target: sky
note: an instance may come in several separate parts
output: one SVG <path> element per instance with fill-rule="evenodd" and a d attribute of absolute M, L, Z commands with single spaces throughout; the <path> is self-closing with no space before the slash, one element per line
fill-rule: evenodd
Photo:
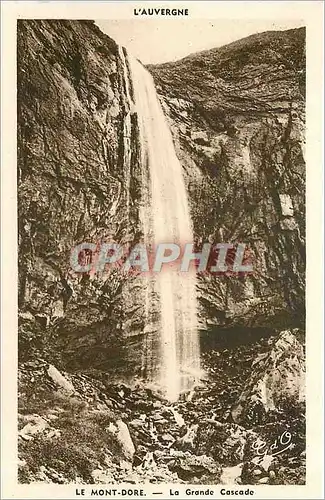
<path fill-rule="evenodd" d="M 125 46 L 133 55 L 141 60 L 144 64 L 174 61 L 194 52 L 221 46 L 252 34 L 272 30 L 284 30 L 304 26 L 303 20 L 300 24 L 298 20 L 257 20 L 245 21 L 219 19 L 213 20 L 204 20 L 175 18 L 169 19 L 150 19 L 95 20 L 100 29 L 121 45 Z"/>

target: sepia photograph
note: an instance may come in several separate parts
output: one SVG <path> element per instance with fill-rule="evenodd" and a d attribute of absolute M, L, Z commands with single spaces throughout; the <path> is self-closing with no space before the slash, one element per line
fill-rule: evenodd
<path fill-rule="evenodd" d="M 191 1 L 173 6 L 128 3 L 129 16 L 99 16 L 96 9 L 92 18 L 60 16 L 18 16 L 15 22 L 15 80 L 16 160 L 15 176 L 16 214 L 10 225 L 17 230 L 16 271 L 12 270 L 12 298 L 17 308 L 17 391 L 16 406 L 17 459 L 15 472 L 21 493 L 33 485 L 72 486 L 71 497 L 85 495 L 105 498 L 142 496 L 194 498 L 251 496 L 271 486 L 306 486 L 306 403 L 306 352 L 310 343 L 306 288 L 306 251 L 312 244 L 306 240 L 306 181 L 309 163 L 306 118 L 307 79 L 306 22 L 303 17 L 191 17 Z"/>
<path fill-rule="evenodd" d="M 19 20 L 17 26 L 19 289 L 19 480 L 62 483 L 167 482 L 198 484 L 303 484 L 305 480 L 304 293 L 305 249 L 305 27 L 258 32 L 223 45 L 191 53 L 180 59 L 160 63 L 148 44 L 147 33 L 133 21 L 97 21 L 45 20 Z M 222 37 L 218 22 L 196 21 L 190 25 L 190 32 L 202 45 Z M 133 40 L 143 61 L 109 36 L 111 27 L 118 37 Z M 157 22 L 150 29 L 163 39 L 176 28 Z M 239 249 L 250 263 L 240 260 L 238 270 L 232 269 Z M 166 50 L 170 58 L 178 48 L 166 41 Z M 154 62 L 146 64 L 146 53 Z"/>

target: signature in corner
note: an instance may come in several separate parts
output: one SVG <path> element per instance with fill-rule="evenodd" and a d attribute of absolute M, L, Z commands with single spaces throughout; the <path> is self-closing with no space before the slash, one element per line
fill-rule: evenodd
<path fill-rule="evenodd" d="M 288 431 L 284 431 L 281 435 L 277 437 L 273 443 L 269 447 L 266 442 L 259 439 L 255 441 L 252 445 L 252 450 L 256 452 L 257 456 L 261 457 L 266 455 L 275 456 L 281 454 L 287 450 L 291 449 L 295 446 L 292 440 L 292 434 Z"/>

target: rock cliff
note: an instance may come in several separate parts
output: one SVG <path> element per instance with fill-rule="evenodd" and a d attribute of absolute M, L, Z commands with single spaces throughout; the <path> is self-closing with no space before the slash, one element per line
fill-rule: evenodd
<path fill-rule="evenodd" d="M 255 272 L 247 276 L 200 276 L 198 285 L 202 336 L 202 359 L 206 377 L 199 388 L 173 405 L 135 379 L 127 380 L 140 371 L 143 334 L 148 335 L 143 314 L 143 282 L 114 272 L 105 280 L 91 273 L 76 275 L 70 268 L 71 247 L 85 241 L 98 244 L 108 240 L 132 244 L 140 240 L 141 177 L 138 123 L 128 95 L 133 93 L 125 51 L 89 21 L 46 21 L 22 20 L 18 22 L 18 214 L 19 236 L 19 351 L 21 366 L 19 374 L 19 477 L 21 482 L 40 481 L 62 483 L 164 482 L 264 484 L 304 483 L 304 334 L 304 240 L 305 218 L 304 193 L 304 29 L 263 33 L 171 63 L 149 66 L 171 127 L 177 152 L 186 178 L 196 243 L 247 243 Z M 272 456 L 273 443 L 291 446 L 276 458 Z M 263 461 L 251 449 L 267 446 L 267 459 Z"/>
<path fill-rule="evenodd" d="M 98 367 L 120 366 L 135 358 L 124 340 L 128 336 L 130 346 L 138 346 L 143 330 L 143 298 L 137 281 L 132 285 L 116 273 L 104 282 L 96 277 L 74 275 L 69 267 L 69 254 L 74 245 L 84 241 L 98 243 L 112 239 L 119 242 L 136 242 L 142 235 L 139 221 L 140 183 L 138 127 L 127 97 L 127 85 L 132 90 L 124 51 L 91 22 L 49 21 L 20 21 L 18 27 L 18 180 L 19 192 L 19 302 L 22 323 L 35 323 L 35 329 L 48 329 L 59 344 L 71 366 L 92 366 L 94 358 Z M 186 176 L 196 242 L 248 243 L 254 269 L 252 276 L 201 276 L 199 282 L 202 329 L 254 327 L 279 328 L 304 324 L 304 29 L 283 32 L 268 32 L 252 36 L 224 47 L 192 55 L 177 62 L 150 67 L 173 131 L 175 143 Z"/>
<path fill-rule="evenodd" d="M 99 366 L 123 364 L 124 333 L 135 334 L 144 329 L 143 320 L 137 311 L 144 304 L 140 292 L 132 294 L 132 301 L 126 297 L 130 294 L 130 278 L 126 287 L 124 277 L 117 273 L 104 280 L 88 274 L 72 274 L 70 266 L 70 251 L 76 245 L 83 242 L 99 244 L 103 241 L 133 242 L 137 240 L 140 227 L 138 223 L 139 163 L 137 123 L 130 110 L 126 87 L 129 83 L 123 50 L 89 21 L 19 21 L 18 26 L 18 178 L 19 216 L 19 305 L 22 325 L 21 350 L 24 356 L 32 345 L 30 341 L 41 330 L 40 343 L 45 330 L 51 332 L 51 342 L 57 341 L 70 366 L 88 366 L 91 358 Z"/>
<path fill-rule="evenodd" d="M 304 325 L 305 193 L 304 133 L 305 99 L 305 29 L 301 28 L 282 32 L 268 32 L 250 36 L 223 47 L 191 55 L 179 61 L 148 67 L 155 79 L 157 90 L 168 114 L 179 156 L 186 172 L 195 231 L 198 243 L 207 241 L 228 243 L 245 242 L 249 247 L 255 273 L 245 277 L 202 277 L 199 286 L 203 318 L 211 326 L 267 326 Z"/>

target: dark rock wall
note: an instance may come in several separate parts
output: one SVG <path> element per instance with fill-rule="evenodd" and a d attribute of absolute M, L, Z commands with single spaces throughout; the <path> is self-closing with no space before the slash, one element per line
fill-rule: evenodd
<path fill-rule="evenodd" d="M 71 274 L 69 260 L 72 247 L 82 242 L 98 243 L 112 239 L 120 243 L 135 242 L 139 237 L 138 207 L 140 200 L 140 183 L 139 149 L 136 116 L 130 113 L 130 104 L 126 98 L 127 70 L 123 63 L 123 57 L 114 41 L 102 33 L 91 21 L 18 21 L 18 172 L 19 220 L 19 302 L 22 323 L 35 324 L 30 327 L 23 327 L 22 344 L 27 350 L 29 337 L 25 338 L 26 332 L 41 329 L 51 332 L 51 339 L 65 354 L 71 366 L 94 364 L 101 367 L 123 363 L 124 336 L 134 330 L 138 319 L 134 311 L 142 305 L 140 292 L 130 295 L 130 284 L 125 288 L 125 278 L 114 272 L 105 282 L 95 276 Z M 143 329 L 143 324 L 137 324 L 137 329 Z M 126 209 L 129 191 L 129 210 Z"/>
<path fill-rule="evenodd" d="M 234 327 L 243 326 L 279 328 L 288 325 L 302 325 L 304 321 L 305 217 L 305 166 L 303 152 L 304 139 L 305 93 L 305 30 L 302 28 L 283 32 L 268 32 L 248 37 L 221 48 L 194 54 L 176 62 L 148 67 L 154 76 L 158 91 L 169 117 L 179 155 L 185 168 L 195 232 L 198 243 L 205 241 L 231 243 L 243 242 L 248 243 L 254 269 L 253 276 L 201 277 L 199 287 L 202 318 L 202 326 L 212 326 Z"/>
<path fill-rule="evenodd" d="M 127 280 L 116 272 L 104 281 L 95 276 L 72 274 L 69 268 L 69 257 L 72 246 L 85 241 L 99 243 L 110 238 L 122 243 L 139 241 L 141 234 L 138 209 L 141 204 L 141 170 L 136 116 L 130 109 L 126 88 L 128 75 L 123 62 L 123 55 L 114 42 L 89 21 L 29 21 L 18 22 L 18 146 L 19 296 L 22 356 L 27 358 L 34 348 L 44 351 L 51 344 L 70 367 L 114 368 L 124 373 L 139 366 L 142 335 L 145 327 L 143 285 L 137 278 Z M 248 242 L 253 257 L 254 275 L 245 278 L 201 276 L 199 283 L 202 327 L 263 327 L 274 328 L 300 324 L 304 322 L 304 160 L 303 156 L 304 128 L 304 29 L 255 35 L 222 48 L 196 54 L 178 62 L 150 67 L 173 131 L 177 152 L 184 167 L 197 242 Z"/>

